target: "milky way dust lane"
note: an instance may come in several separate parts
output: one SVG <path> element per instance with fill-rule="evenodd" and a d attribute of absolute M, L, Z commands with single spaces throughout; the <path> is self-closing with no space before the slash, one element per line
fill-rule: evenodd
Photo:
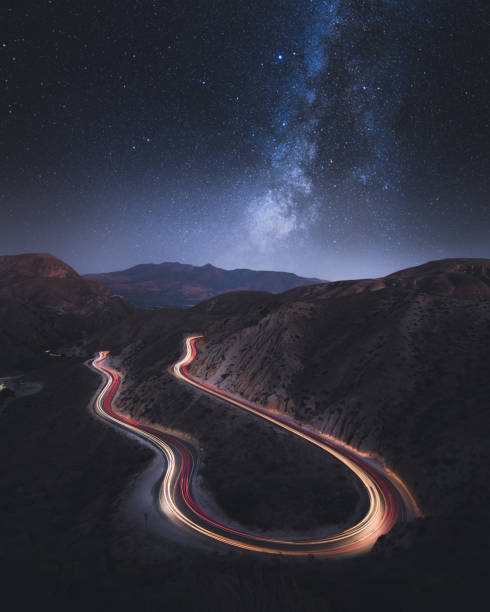
<path fill-rule="evenodd" d="M 348 528 L 318 539 L 279 539 L 266 537 L 231 527 L 209 516 L 196 502 L 192 495 L 192 482 L 197 462 L 197 451 L 190 442 L 158 428 L 144 424 L 118 413 L 112 405 L 120 380 L 119 374 L 104 363 L 109 355 L 108 351 L 102 351 L 92 364 L 103 376 L 105 384 L 96 397 L 95 409 L 100 416 L 148 440 L 165 455 L 167 466 L 158 496 L 159 509 L 176 524 L 196 535 L 236 548 L 265 553 L 295 556 L 341 556 L 357 554 L 369 550 L 380 536 L 388 532 L 396 522 L 417 513 L 413 499 L 401 481 L 378 466 L 374 467 L 356 452 L 329 438 L 301 427 L 282 417 L 234 397 L 192 376 L 188 371 L 189 366 L 196 356 L 199 336 L 187 337 L 185 356 L 173 366 L 173 374 L 179 379 L 206 393 L 266 420 L 332 455 L 350 469 L 366 489 L 369 505 L 367 512 L 358 523 Z"/>

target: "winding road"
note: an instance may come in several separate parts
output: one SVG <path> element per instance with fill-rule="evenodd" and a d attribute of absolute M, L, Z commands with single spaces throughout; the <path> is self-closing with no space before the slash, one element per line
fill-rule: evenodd
<path fill-rule="evenodd" d="M 397 521 L 406 519 L 418 514 L 415 501 L 406 487 L 396 476 L 337 441 L 299 426 L 280 416 L 236 398 L 192 376 L 187 369 L 196 356 L 199 335 L 186 338 L 186 352 L 184 357 L 173 366 L 173 375 L 190 385 L 268 421 L 278 426 L 331 454 L 348 467 L 359 479 L 365 488 L 368 496 L 369 507 L 364 517 L 354 526 L 323 538 L 299 540 L 270 538 L 232 528 L 212 518 L 197 504 L 192 495 L 192 482 L 197 460 L 197 451 L 189 442 L 159 429 L 136 421 L 116 412 L 113 406 L 113 399 L 119 385 L 120 378 L 117 372 L 104 363 L 109 355 L 109 351 L 101 351 L 92 364 L 103 376 L 105 383 L 96 397 L 95 408 L 100 416 L 139 435 L 154 444 L 166 457 L 167 467 L 159 493 L 158 501 L 161 510 L 174 522 L 196 534 L 235 548 L 265 553 L 298 556 L 339 556 L 357 554 L 369 550 L 380 536 L 388 532 Z"/>

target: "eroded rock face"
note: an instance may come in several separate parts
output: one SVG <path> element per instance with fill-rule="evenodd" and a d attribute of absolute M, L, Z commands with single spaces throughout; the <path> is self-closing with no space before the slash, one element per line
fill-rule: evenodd
<path fill-rule="evenodd" d="M 490 452 L 481 431 L 489 431 L 488 400 L 490 393 L 490 323 L 489 260 L 451 260 L 431 263 L 380 279 L 334 283 L 293 290 L 283 295 L 261 315 L 259 306 L 245 325 L 240 326 L 235 319 L 213 323 L 208 329 L 199 357 L 191 368 L 195 375 L 259 404 L 286 412 L 367 452 L 377 452 L 408 481 L 417 494 L 425 512 L 444 513 L 450 508 L 463 508 L 469 500 L 487 490 L 487 471 L 475 469 L 484 456 L 490 460 Z"/>

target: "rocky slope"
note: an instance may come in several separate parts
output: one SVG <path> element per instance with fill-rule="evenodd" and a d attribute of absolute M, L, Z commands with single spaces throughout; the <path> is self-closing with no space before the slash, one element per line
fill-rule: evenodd
<path fill-rule="evenodd" d="M 231 306 L 230 310 L 212 314 L 197 310 L 163 309 L 138 312 L 97 339 L 92 350 L 105 346 L 119 356 L 115 364 L 125 373 L 117 401 L 118 409 L 148 423 L 158 423 L 182 435 L 190 437 L 201 452 L 200 473 L 204 480 L 204 486 L 227 517 L 248 527 L 283 535 L 285 531 L 312 534 L 319 528 L 334 524 L 352 524 L 362 513 L 365 501 L 364 491 L 358 487 L 345 467 L 321 451 L 277 430 L 241 410 L 221 403 L 176 380 L 169 371 L 169 367 L 179 359 L 186 334 L 200 332 L 223 316 L 246 317 L 247 309 L 273 296 L 257 292 L 228 294 L 217 299 Z M 293 460 L 300 455 L 302 461 Z"/>
<path fill-rule="evenodd" d="M 195 308 L 209 315 L 219 310 L 222 318 L 208 325 L 200 355 L 192 367 L 193 374 L 262 405 L 274 407 L 364 450 L 378 453 L 405 478 L 415 492 L 424 511 L 430 515 L 466 511 L 470 502 L 474 511 L 488 507 L 490 451 L 486 440 L 489 432 L 488 399 L 490 393 L 490 260 L 445 260 L 402 271 L 381 279 L 342 282 L 297 289 L 275 297 L 259 298 L 245 318 L 225 317 L 220 297 Z"/>
<path fill-rule="evenodd" d="M 114 295 L 103 285 L 80 277 L 71 267 L 53 256 L 46 254 L 24 254 L 12 256 L 0 256 L 0 369 L 7 373 L 17 368 L 27 367 L 44 351 L 58 344 L 74 340 L 103 327 L 121 321 L 135 308 L 122 298 Z"/>
<path fill-rule="evenodd" d="M 222 293 L 239 290 L 256 290 L 280 293 L 295 287 L 323 282 L 314 278 L 303 278 L 291 273 L 267 271 L 257 271 L 245 269 L 225 270 L 210 265 L 197 266 L 168 262 L 158 264 L 142 264 L 126 270 L 109 273 L 87 275 L 87 278 L 99 281 L 107 286 L 112 292 L 122 295 L 140 307 L 146 308 L 168 306 L 188 307 Z"/>

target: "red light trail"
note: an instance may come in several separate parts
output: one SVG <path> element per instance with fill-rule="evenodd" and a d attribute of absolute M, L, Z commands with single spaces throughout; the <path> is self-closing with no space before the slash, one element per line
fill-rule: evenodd
<path fill-rule="evenodd" d="M 347 466 L 359 479 L 366 489 L 370 505 L 364 517 L 353 526 L 323 538 L 296 540 L 270 538 L 233 528 L 213 519 L 197 504 L 192 495 L 192 482 L 198 453 L 189 442 L 155 427 L 140 423 L 117 412 L 112 404 L 120 379 L 119 374 L 104 363 L 109 353 L 104 350 L 92 364 L 103 376 L 106 382 L 96 399 L 95 408 L 99 415 L 147 439 L 163 453 L 167 460 L 167 468 L 159 494 L 159 507 L 171 520 L 195 533 L 232 547 L 265 553 L 304 556 L 312 555 L 325 556 L 351 555 L 369 550 L 380 536 L 388 532 L 397 521 L 419 513 L 413 497 L 400 479 L 380 466 L 375 466 L 364 457 L 337 441 L 299 426 L 289 420 L 223 392 L 189 374 L 188 367 L 197 355 L 198 336 L 186 338 L 186 354 L 173 368 L 174 375 L 179 379 L 203 391 L 268 421 L 284 429 L 329 453 Z"/>

